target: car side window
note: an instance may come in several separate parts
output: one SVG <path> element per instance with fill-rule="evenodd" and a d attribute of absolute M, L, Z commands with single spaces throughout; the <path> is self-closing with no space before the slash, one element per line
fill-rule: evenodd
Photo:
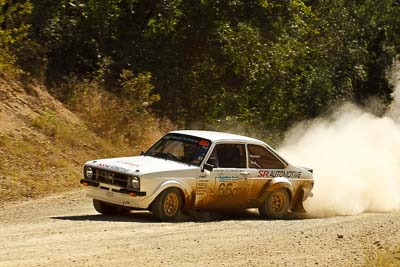
<path fill-rule="evenodd" d="M 207 162 L 209 164 L 213 165 L 218 168 L 246 168 L 246 158 L 245 145 L 241 144 L 219 144 L 215 146 L 215 147 Z"/>
<path fill-rule="evenodd" d="M 249 168 L 264 169 L 282 169 L 284 168 L 284 164 L 275 156 L 273 154 L 263 147 L 256 145 L 248 145 L 247 148 L 248 148 L 249 156 Z"/>

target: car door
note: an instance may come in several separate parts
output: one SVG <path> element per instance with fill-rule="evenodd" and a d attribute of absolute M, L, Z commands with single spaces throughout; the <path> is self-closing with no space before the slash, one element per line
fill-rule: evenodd
<path fill-rule="evenodd" d="M 270 151 L 266 148 L 262 146 L 253 144 L 248 144 L 247 148 L 249 172 L 248 182 L 250 187 L 249 198 L 249 203 L 257 203 L 257 199 L 262 195 L 268 184 L 279 170 L 283 170 L 286 166 L 284 162 L 283 162 Z"/>
<path fill-rule="evenodd" d="M 212 165 L 213 169 L 210 171 L 204 171 L 200 176 L 198 182 L 198 186 L 196 194 L 196 209 L 239 209 L 245 207 L 247 203 L 250 188 L 247 184 L 248 175 L 250 174 L 247 168 L 246 151 L 245 144 L 235 143 L 220 143 L 215 146 L 207 162 L 208 165 Z"/>

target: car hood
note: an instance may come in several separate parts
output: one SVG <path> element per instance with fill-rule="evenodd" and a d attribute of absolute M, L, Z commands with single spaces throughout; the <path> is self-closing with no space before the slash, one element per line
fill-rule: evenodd
<path fill-rule="evenodd" d="M 117 172 L 124 173 L 141 176 L 142 175 L 151 173 L 172 171 L 195 170 L 199 168 L 199 167 L 187 164 L 165 159 L 158 158 L 147 156 L 135 156 L 133 157 L 128 157 L 114 158 L 94 160 L 86 162 L 85 165 L 91 167 L 104 169 Z"/>

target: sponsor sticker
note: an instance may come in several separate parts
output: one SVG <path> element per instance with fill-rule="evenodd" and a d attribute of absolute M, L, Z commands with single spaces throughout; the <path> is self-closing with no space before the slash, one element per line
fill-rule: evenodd
<path fill-rule="evenodd" d="M 202 140 L 198 142 L 199 147 L 200 146 L 207 147 L 209 146 L 209 142 L 205 140 Z"/>
<path fill-rule="evenodd" d="M 257 178 L 258 177 L 267 177 L 265 178 L 272 177 L 279 177 L 296 178 L 301 178 L 301 171 L 294 171 L 276 170 L 259 170 Z"/>
<path fill-rule="evenodd" d="M 217 178 L 221 181 L 228 181 L 237 180 L 240 178 L 237 176 L 230 176 L 222 175 Z"/>

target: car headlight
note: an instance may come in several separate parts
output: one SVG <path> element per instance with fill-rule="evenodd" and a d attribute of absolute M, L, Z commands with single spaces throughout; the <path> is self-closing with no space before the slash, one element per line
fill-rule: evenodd
<path fill-rule="evenodd" d="M 84 170 L 84 174 L 85 178 L 90 179 L 92 179 L 94 175 L 92 174 L 94 173 L 92 168 L 90 167 L 85 167 Z"/>
<path fill-rule="evenodd" d="M 139 191 L 140 189 L 140 181 L 139 177 L 131 176 L 129 176 L 128 179 L 128 187 L 134 190 Z"/>

